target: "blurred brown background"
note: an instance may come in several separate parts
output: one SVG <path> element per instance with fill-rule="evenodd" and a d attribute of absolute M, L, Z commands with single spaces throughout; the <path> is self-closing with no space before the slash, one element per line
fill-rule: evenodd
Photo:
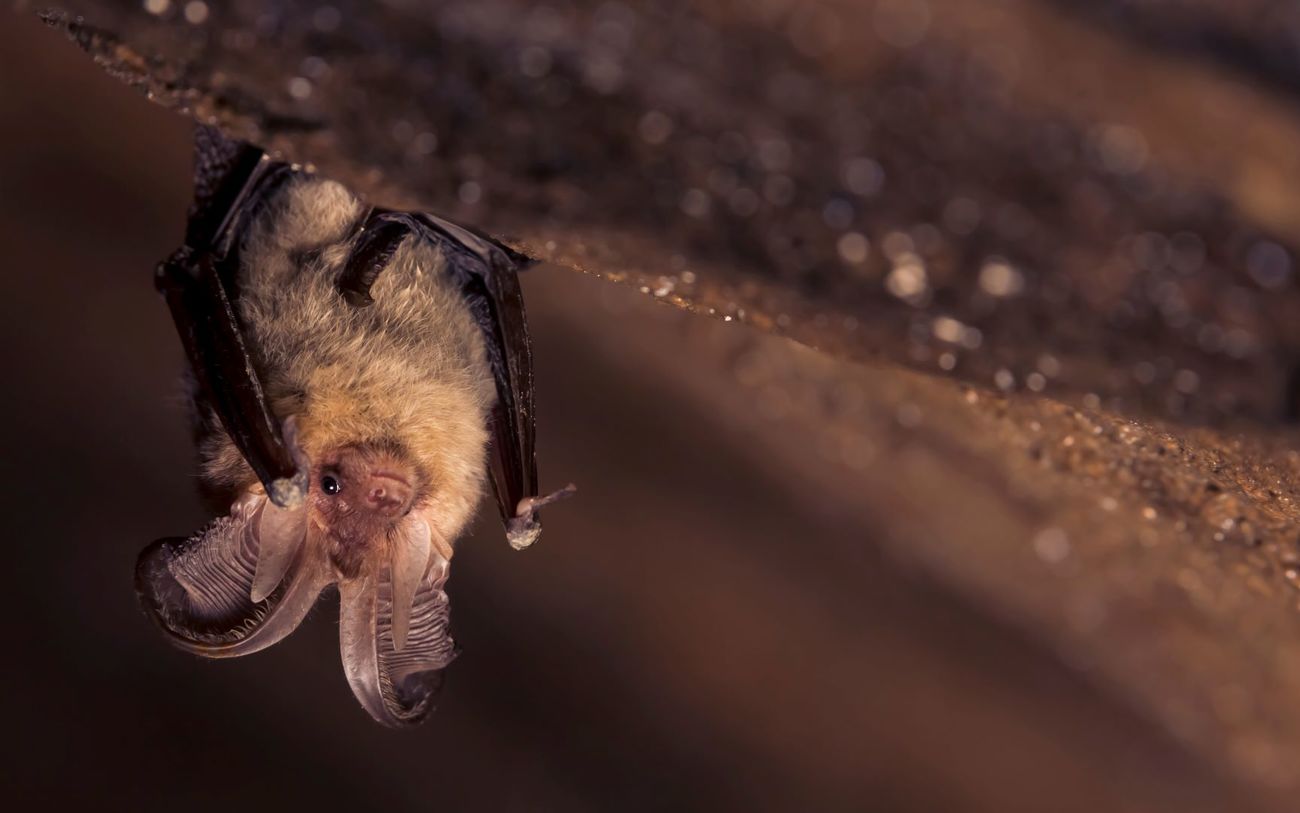
<path fill-rule="evenodd" d="M 525 280 L 538 356 L 543 484 L 579 483 L 580 498 L 549 511 L 543 543 L 526 553 L 511 552 L 488 512 L 460 547 L 450 587 L 458 641 L 464 647 L 434 717 L 417 731 L 396 733 L 376 727 L 351 698 L 338 663 L 335 604 L 327 599 L 298 633 L 270 651 L 232 662 L 209 663 L 168 649 L 136 605 L 130 581 L 135 555 L 151 538 L 188 532 L 206 520 L 193 491 L 193 464 L 177 394 L 181 357 L 164 305 L 151 289 L 152 266 L 180 240 L 189 193 L 190 123 L 109 79 L 61 36 L 15 15 L 0 24 L 0 252 L 6 280 L 0 315 L 6 374 L 0 488 L 9 521 L 3 695 L 6 798 L 22 807 L 73 803 L 132 809 L 253 810 L 296 807 L 477 810 L 734 810 L 1031 811 L 1284 809 L 1270 790 L 1249 787 L 1087 669 L 1011 621 L 876 550 L 871 513 L 840 500 L 759 442 L 746 415 L 773 405 L 733 403 L 718 394 L 720 358 L 794 352 L 783 342 L 659 307 L 632 291 L 544 266 Z M 865 390 L 924 392 L 931 384 L 864 367 Z M 906 468 L 910 444 L 905 432 L 874 453 L 877 466 Z"/>

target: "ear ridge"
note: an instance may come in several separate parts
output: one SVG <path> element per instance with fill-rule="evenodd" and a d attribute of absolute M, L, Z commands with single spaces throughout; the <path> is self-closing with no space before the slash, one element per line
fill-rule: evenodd
<path fill-rule="evenodd" d="M 299 544 L 294 554 L 289 556 L 280 580 L 260 602 L 251 599 L 260 557 L 258 525 L 262 509 L 269 501 L 266 496 L 250 493 L 238 499 L 227 516 L 219 517 L 187 539 L 162 539 L 143 550 L 136 564 L 136 588 L 146 611 L 177 647 L 207 657 L 220 658 L 246 655 L 273 645 L 297 628 L 321 592 L 333 579 L 327 563 L 308 546 Z"/>
<path fill-rule="evenodd" d="M 442 671 L 455 657 L 455 646 L 449 632 L 449 602 L 443 589 L 448 571 L 448 561 L 432 549 L 429 562 L 409 607 L 409 627 L 402 647 L 398 650 L 393 634 L 394 585 L 383 571 L 340 582 L 340 651 L 346 676 L 357 699 L 373 718 L 384 725 L 398 727 L 417 723 L 432 710 L 434 697 L 441 684 Z"/>

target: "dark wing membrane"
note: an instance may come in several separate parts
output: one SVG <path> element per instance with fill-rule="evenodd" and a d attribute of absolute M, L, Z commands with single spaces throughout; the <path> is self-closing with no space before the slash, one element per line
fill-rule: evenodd
<path fill-rule="evenodd" d="M 263 522 L 263 512 L 275 509 L 264 497 L 237 504 L 229 515 L 217 519 L 188 539 L 163 539 L 142 551 L 136 566 L 136 588 L 145 609 L 176 646 L 209 657 L 233 657 L 257 652 L 281 640 L 299 625 L 330 579 L 325 563 L 315 560 L 312 547 L 298 542 L 278 545 L 262 565 L 265 598 L 256 602 L 251 599 L 258 576 L 263 534 L 277 532 L 274 523 Z M 267 565 L 283 571 L 271 574 L 278 579 L 270 583 L 264 576 Z"/>
<path fill-rule="evenodd" d="M 340 649 L 346 676 L 355 695 L 366 710 L 379 722 L 394 727 L 417 723 L 432 711 L 437 693 L 441 686 L 443 669 L 454 659 L 456 652 L 449 630 L 449 600 L 443 588 L 448 574 L 448 560 L 435 553 L 414 595 L 405 640 L 399 651 L 395 645 L 393 632 L 394 590 L 391 572 L 385 568 L 381 574 L 340 582 Z"/>
<path fill-rule="evenodd" d="M 238 296 L 239 242 L 248 225 L 295 170 L 287 164 L 270 161 L 259 148 L 225 138 L 216 128 L 200 127 L 196 137 L 195 200 L 190 212 L 185 246 L 158 267 L 156 286 L 165 296 L 198 386 L 198 397 L 212 409 L 272 498 L 281 507 L 296 504 L 305 493 L 307 474 L 285 440 L 264 396 L 253 355 L 244 340 L 237 309 Z"/>
<path fill-rule="evenodd" d="M 183 251 L 159 267 L 157 287 L 164 293 L 202 398 L 212 407 L 235 444 L 277 504 L 290 505 L 300 501 L 307 489 L 307 472 L 294 455 L 270 409 L 224 283 L 212 263 L 211 254 L 194 261 Z"/>
<path fill-rule="evenodd" d="M 194 248 L 214 246 L 230 214 L 235 211 L 248 183 L 265 159 L 264 151 L 247 143 L 227 138 L 215 127 L 201 125 L 195 131 L 194 200 L 190 208 L 186 232 L 186 244 Z"/>
<path fill-rule="evenodd" d="M 238 299 L 239 254 L 243 237 L 250 226 L 291 178 L 306 174 L 296 166 L 270 159 L 263 150 L 248 143 L 227 138 L 216 127 L 200 126 L 196 132 L 195 171 L 195 197 L 188 217 L 185 246 L 197 255 L 210 254 L 215 257 L 219 272 L 233 301 Z"/>
<path fill-rule="evenodd" d="M 463 296 L 484 335 L 498 395 L 492 416 L 490 472 L 497 503 L 512 547 L 527 548 L 540 535 L 541 527 L 537 513 L 529 508 L 520 509 L 524 500 L 538 496 L 538 482 L 535 443 L 535 421 L 533 364 L 531 343 L 517 271 L 527 259 L 487 238 L 433 215 L 421 214 L 419 219 L 434 235 L 441 235 L 449 266 L 461 284 Z"/>

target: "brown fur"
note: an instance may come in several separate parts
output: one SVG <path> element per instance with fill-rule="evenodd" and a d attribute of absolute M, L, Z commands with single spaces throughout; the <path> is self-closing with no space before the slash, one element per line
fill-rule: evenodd
<path fill-rule="evenodd" d="M 447 539 L 454 539 L 467 523 L 483 490 L 488 413 L 496 397 L 481 336 L 461 298 L 443 274 L 443 257 L 429 244 L 408 238 L 370 291 L 375 303 L 367 308 L 352 308 L 333 287 L 349 248 L 347 238 L 365 207 L 339 183 L 305 178 L 279 194 L 272 208 L 255 225 L 244 243 L 240 310 L 259 360 L 264 386 L 280 420 L 296 414 L 300 443 L 311 461 L 346 445 L 405 450 L 419 474 L 420 487 L 416 503 Z M 225 432 L 217 432 L 202 444 L 203 476 L 211 487 L 244 491 L 257 481 Z"/>

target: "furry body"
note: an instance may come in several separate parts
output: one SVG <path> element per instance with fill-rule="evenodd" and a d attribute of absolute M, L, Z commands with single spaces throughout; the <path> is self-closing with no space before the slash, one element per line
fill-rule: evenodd
<path fill-rule="evenodd" d="M 443 258 L 428 242 L 406 239 L 371 289 L 374 304 L 360 309 L 347 304 L 334 286 L 365 206 L 339 183 L 313 178 L 299 178 L 277 193 L 244 240 L 238 304 L 272 409 L 281 420 L 295 415 L 302 450 L 312 462 L 333 449 L 350 446 L 381 448 L 412 461 L 419 477 L 415 504 L 429 517 L 442 537 L 451 541 L 463 530 L 483 492 L 488 414 L 496 396 L 481 333 L 461 296 L 443 273 Z M 203 476 L 208 486 L 227 494 L 256 489 L 257 479 L 218 421 L 209 420 L 212 431 L 201 442 Z"/>

